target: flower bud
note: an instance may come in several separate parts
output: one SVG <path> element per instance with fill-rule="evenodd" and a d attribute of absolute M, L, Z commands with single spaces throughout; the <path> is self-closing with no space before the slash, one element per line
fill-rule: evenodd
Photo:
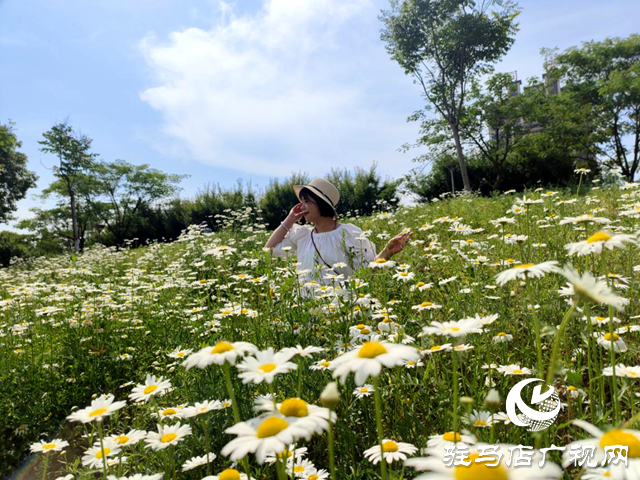
<path fill-rule="evenodd" d="M 332 410 L 337 406 L 340 400 L 340 396 L 338 388 L 336 382 L 332 382 L 327 385 L 323 391 L 320 396 L 320 400 L 321 404 L 328 408 Z"/>
<path fill-rule="evenodd" d="M 496 408 L 500 406 L 501 405 L 501 401 L 499 393 L 496 389 L 491 389 L 484 400 L 484 405 L 487 407 L 491 407 Z"/>

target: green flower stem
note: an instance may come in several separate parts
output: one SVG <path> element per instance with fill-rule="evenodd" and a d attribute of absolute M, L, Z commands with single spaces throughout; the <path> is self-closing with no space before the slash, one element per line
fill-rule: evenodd
<path fill-rule="evenodd" d="M 44 465 L 43 469 L 42 480 L 45 480 L 48 468 L 49 458 L 49 453 L 45 453 L 44 456 Z"/>
<path fill-rule="evenodd" d="M 458 403 L 459 399 L 458 372 L 458 361 L 456 351 L 452 349 L 453 369 L 453 410 L 452 414 L 453 420 L 453 432 L 459 432 L 458 431 Z"/>
<path fill-rule="evenodd" d="M 333 427 L 331 419 L 331 413 L 333 413 L 333 409 L 330 409 L 330 417 L 328 423 L 328 448 L 329 452 L 330 474 L 330 478 L 334 479 L 339 478 L 336 476 L 335 469 L 334 446 L 333 431 Z"/>
<path fill-rule="evenodd" d="M 610 361 L 613 370 L 611 378 L 612 386 L 613 412 L 613 423 L 618 423 L 619 419 L 619 401 L 617 393 L 617 381 L 616 374 L 615 353 L 614 348 L 613 315 L 613 307 L 609 305 L 609 325 L 610 345 L 609 347 Z"/>
<path fill-rule="evenodd" d="M 107 480 L 107 461 L 104 454 L 103 437 L 102 429 L 102 425 L 100 421 L 97 421 L 97 427 L 100 444 L 101 452 L 102 456 L 103 472 L 103 480 Z"/>
<path fill-rule="evenodd" d="M 209 459 L 209 453 L 211 450 L 210 439 L 210 435 L 208 425 L 207 413 L 203 417 L 203 422 L 205 437 L 206 448 L 207 462 L 207 476 L 211 475 L 211 467 Z"/>
<path fill-rule="evenodd" d="M 384 459 L 382 442 L 383 441 L 382 413 L 378 377 L 374 377 L 373 381 L 374 389 L 375 409 L 378 440 L 381 450 L 381 459 L 380 463 L 381 467 L 381 472 L 382 480 L 387 480 L 386 462 Z"/>
<path fill-rule="evenodd" d="M 577 307 L 577 300 L 574 300 L 571 307 L 566 313 L 561 323 L 557 333 L 552 352 L 552 354 L 548 369 L 546 380 L 546 384 L 551 384 L 555 373 L 555 367 L 559 350 L 560 348 L 561 340 L 563 336 L 567 326 L 573 314 Z"/>
<path fill-rule="evenodd" d="M 231 380 L 231 376 L 229 367 L 229 363 L 225 361 L 223 364 L 223 369 L 226 381 L 227 389 L 232 404 L 232 408 L 234 419 L 236 423 L 240 423 L 241 421 L 239 412 L 235 397 L 233 385 Z M 245 456 L 242 461 L 245 472 L 248 477 L 251 478 L 249 465 L 247 456 Z"/>
<path fill-rule="evenodd" d="M 535 311 L 535 308 L 530 289 L 530 285 L 528 281 L 527 284 L 529 304 L 531 306 L 532 310 L 531 314 L 533 319 L 535 336 L 536 347 L 537 365 L 537 370 L 541 376 L 543 370 L 542 347 L 542 343 L 540 329 L 540 323 L 537 315 Z"/>

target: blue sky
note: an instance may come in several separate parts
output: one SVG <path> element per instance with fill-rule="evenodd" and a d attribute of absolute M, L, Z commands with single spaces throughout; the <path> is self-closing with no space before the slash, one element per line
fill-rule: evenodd
<path fill-rule="evenodd" d="M 132 163 L 147 164 L 164 171 L 192 175 L 182 182 L 181 197 L 192 197 L 208 183 L 231 187 L 240 177 L 259 189 L 265 187 L 271 178 L 288 176 L 292 171 L 304 171 L 313 176 L 323 175 L 333 167 L 368 167 L 376 160 L 380 174 L 396 178 L 411 170 L 417 151 L 398 152 L 400 145 L 416 140 L 419 125 L 406 123 L 406 117 L 423 105 L 418 89 L 387 54 L 379 37 L 379 10 L 389 7 L 387 0 L 241 0 L 234 2 L 203 0 L 0 0 L 0 123 L 12 119 L 32 169 L 41 177 L 37 185 L 19 205 L 18 217 L 29 217 L 29 209 L 41 203 L 33 195 L 50 183 L 55 159 L 40 152 L 38 142 L 52 125 L 67 118 L 74 127 L 94 140 L 93 149 L 104 160 L 124 159 Z M 541 47 L 567 48 L 585 41 L 637 33 L 640 4 L 637 0 L 521 0 L 520 31 L 510 52 L 495 70 L 518 73 L 520 79 L 542 74 Z"/>

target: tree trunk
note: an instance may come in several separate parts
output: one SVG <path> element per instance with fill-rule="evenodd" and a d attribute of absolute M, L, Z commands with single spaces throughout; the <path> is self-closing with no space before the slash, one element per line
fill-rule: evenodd
<path fill-rule="evenodd" d="M 74 245 L 74 252 L 77 253 L 80 251 L 80 243 L 78 229 L 77 212 L 76 207 L 75 194 L 72 189 L 69 193 L 70 193 L 70 202 L 72 221 L 72 225 Z"/>
<path fill-rule="evenodd" d="M 456 150 L 456 152 L 460 167 L 464 190 L 468 192 L 471 192 L 471 187 L 464 157 L 460 140 L 459 130 L 457 125 L 450 124 L 454 139 Z"/>

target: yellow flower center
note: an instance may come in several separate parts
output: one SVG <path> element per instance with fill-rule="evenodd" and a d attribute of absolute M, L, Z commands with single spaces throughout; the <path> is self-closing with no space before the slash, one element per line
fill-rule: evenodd
<path fill-rule="evenodd" d="M 487 424 L 487 422 L 482 420 L 476 420 L 474 423 L 475 426 L 486 426 Z"/>
<path fill-rule="evenodd" d="M 415 365 L 415 362 L 411 361 L 407 361 L 407 365 Z"/>
<path fill-rule="evenodd" d="M 471 464 L 467 466 L 461 465 L 455 467 L 455 480 L 508 480 L 508 474 L 505 468 L 500 463 L 498 466 L 494 467 L 487 466 L 486 463 L 476 463 L 475 459 L 481 456 L 477 453 L 471 453 L 466 460 L 471 462 Z M 496 462 L 488 462 L 492 464 Z"/>
<path fill-rule="evenodd" d="M 89 414 L 89 417 L 93 417 L 100 416 L 107 412 L 108 409 L 106 408 L 101 408 L 96 410 L 95 410 Z"/>
<path fill-rule="evenodd" d="M 360 329 L 360 333 L 364 335 L 367 335 L 372 332 L 369 330 L 371 329 L 365 328 L 361 330 Z"/>
<path fill-rule="evenodd" d="M 364 388 L 360 388 L 360 392 L 362 393 L 366 393 L 369 392 L 369 389 L 367 388 L 362 387 Z"/>
<path fill-rule="evenodd" d="M 297 473 L 304 472 L 304 467 L 300 466 L 295 466 L 293 470 Z"/>
<path fill-rule="evenodd" d="M 384 452 L 394 452 L 398 451 L 398 446 L 395 442 L 391 441 L 386 441 L 382 446 L 383 453 Z"/>
<path fill-rule="evenodd" d="M 523 370 L 519 369 L 514 369 L 512 373 L 517 374 L 522 374 L 523 372 Z"/>
<path fill-rule="evenodd" d="M 611 430 L 603 435 L 600 440 L 600 445 L 602 448 L 615 445 L 625 445 L 629 447 L 628 454 L 629 458 L 640 458 L 640 441 L 634 434 L 621 430 Z"/>
<path fill-rule="evenodd" d="M 410 274 L 407 272 L 402 272 L 401 271 L 400 276 L 407 276 Z"/>
<path fill-rule="evenodd" d="M 271 437 L 276 435 L 288 427 L 288 423 L 284 420 L 278 417 L 269 417 L 260 424 L 257 430 L 257 437 L 262 438 Z"/>
<path fill-rule="evenodd" d="M 603 322 L 607 320 L 607 318 L 605 317 L 595 317 L 595 320 L 599 322 Z"/>
<path fill-rule="evenodd" d="M 387 262 L 387 260 L 383 259 L 379 259 L 374 262 L 377 264 L 382 264 Z"/>
<path fill-rule="evenodd" d="M 443 434 L 442 439 L 449 442 L 460 442 L 461 440 L 461 436 L 459 433 L 455 432 L 445 432 L 447 433 Z"/>
<path fill-rule="evenodd" d="M 330 362 L 326 361 L 324 362 L 323 362 L 320 364 L 326 368 L 328 368 L 330 366 Z"/>
<path fill-rule="evenodd" d="M 48 450 L 53 449 L 56 447 L 56 444 L 50 443 L 51 444 L 46 444 L 42 445 L 42 449 L 44 450 Z"/>
<path fill-rule="evenodd" d="M 225 353 L 234 349 L 233 345 L 227 342 L 222 341 L 222 342 L 217 343 L 213 349 L 211 350 L 211 354 L 220 354 Z"/>
<path fill-rule="evenodd" d="M 363 324 L 359 324 L 355 327 L 360 330 L 361 330 L 365 328 L 366 326 Z"/>
<path fill-rule="evenodd" d="M 460 331 L 460 328 L 458 327 L 450 327 L 450 329 L 451 331 L 456 332 Z"/>
<path fill-rule="evenodd" d="M 96 458 L 98 459 L 102 459 L 102 458 L 107 456 L 111 451 L 112 450 L 108 448 L 104 448 L 104 450 L 101 450 L 96 453 Z"/>
<path fill-rule="evenodd" d="M 127 443 L 130 440 L 129 437 L 128 437 L 124 435 L 121 435 L 117 437 L 116 436 L 115 441 L 118 443 L 122 445 Z"/>
<path fill-rule="evenodd" d="M 160 438 L 160 441 L 163 443 L 168 443 L 176 439 L 177 438 L 177 434 L 175 433 L 167 433 Z"/>
<path fill-rule="evenodd" d="M 387 349 L 379 342 L 375 341 L 370 341 L 364 343 L 360 349 L 357 357 L 363 358 L 367 358 L 371 359 L 383 354 L 387 353 Z"/>
<path fill-rule="evenodd" d="M 441 346 L 439 345 L 437 345 L 430 348 L 431 353 L 432 352 L 437 351 L 441 349 Z"/>
<path fill-rule="evenodd" d="M 529 268 L 535 265 L 534 263 L 528 263 L 526 264 L 518 265 L 513 268 L 520 269 Z"/>
<path fill-rule="evenodd" d="M 502 336 L 506 336 L 507 334 L 504 332 L 499 332 L 497 336 L 502 337 Z"/>
<path fill-rule="evenodd" d="M 227 408 L 231 406 L 231 403 L 229 402 L 224 402 L 222 405 L 223 408 Z"/>
<path fill-rule="evenodd" d="M 163 416 L 174 415 L 177 413 L 175 409 L 171 408 L 167 408 L 169 409 L 165 409 L 162 413 Z"/>
<path fill-rule="evenodd" d="M 606 233 L 601 231 L 591 236 L 587 239 L 587 243 L 592 243 L 600 241 L 607 241 L 612 238 L 611 236 Z"/>
<path fill-rule="evenodd" d="M 185 354 L 185 352 L 178 352 L 176 355 L 176 357 L 180 358 L 184 356 Z"/>
<path fill-rule="evenodd" d="M 617 333 L 609 334 L 611 333 L 607 333 L 604 335 L 604 339 L 607 341 L 618 341 L 619 339 L 619 335 L 615 334 Z"/>
<path fill-rule="evenodd" d="M 143 393 L 147 395 L 150 394 L 156 390 L 157 390 L 158 387 L 155 385 L 148 385 L 143 391 Z"/>
<path fill-rule="evenodd" d="M 258 369 L 264 373 L 268 373 L 272 371 L 276 368 L 276 364 L 272 363 L 268 363 L 261 366 L 261 367 Z"/>
<path fill-rule="evenodd" d="M 313 474 L 308 477 L 308 480 L 315 480 L 319 479 L 319 476 L 317 474 Z"/>
<path fill-rule="evenodd" d="M 240 480 L 240 474 L 237 470 L 233 469 L 226 469 L 218 476 L 219 480 Z"/>
<path fill-rule="evenodd" d="M 431 302 L 426 302 L 426 301 L 420 304 L 421 307 L 426 307 L 431 306 L 434 304 Z"/>
<path fill-rule="evenodd" d="M 291 417 L 305 417 L 309 414 L 307 402 L 298 398 L 291 398 L 283 401 L 280 408 L 280 413 L 286 416 Z"/>
<path fill-rule="evenodd" d="M 417 286 L 418 288 L 424 286 L 425 284 L 425 282 L 419 282 L 416 284 L 416 288 Z"/>

